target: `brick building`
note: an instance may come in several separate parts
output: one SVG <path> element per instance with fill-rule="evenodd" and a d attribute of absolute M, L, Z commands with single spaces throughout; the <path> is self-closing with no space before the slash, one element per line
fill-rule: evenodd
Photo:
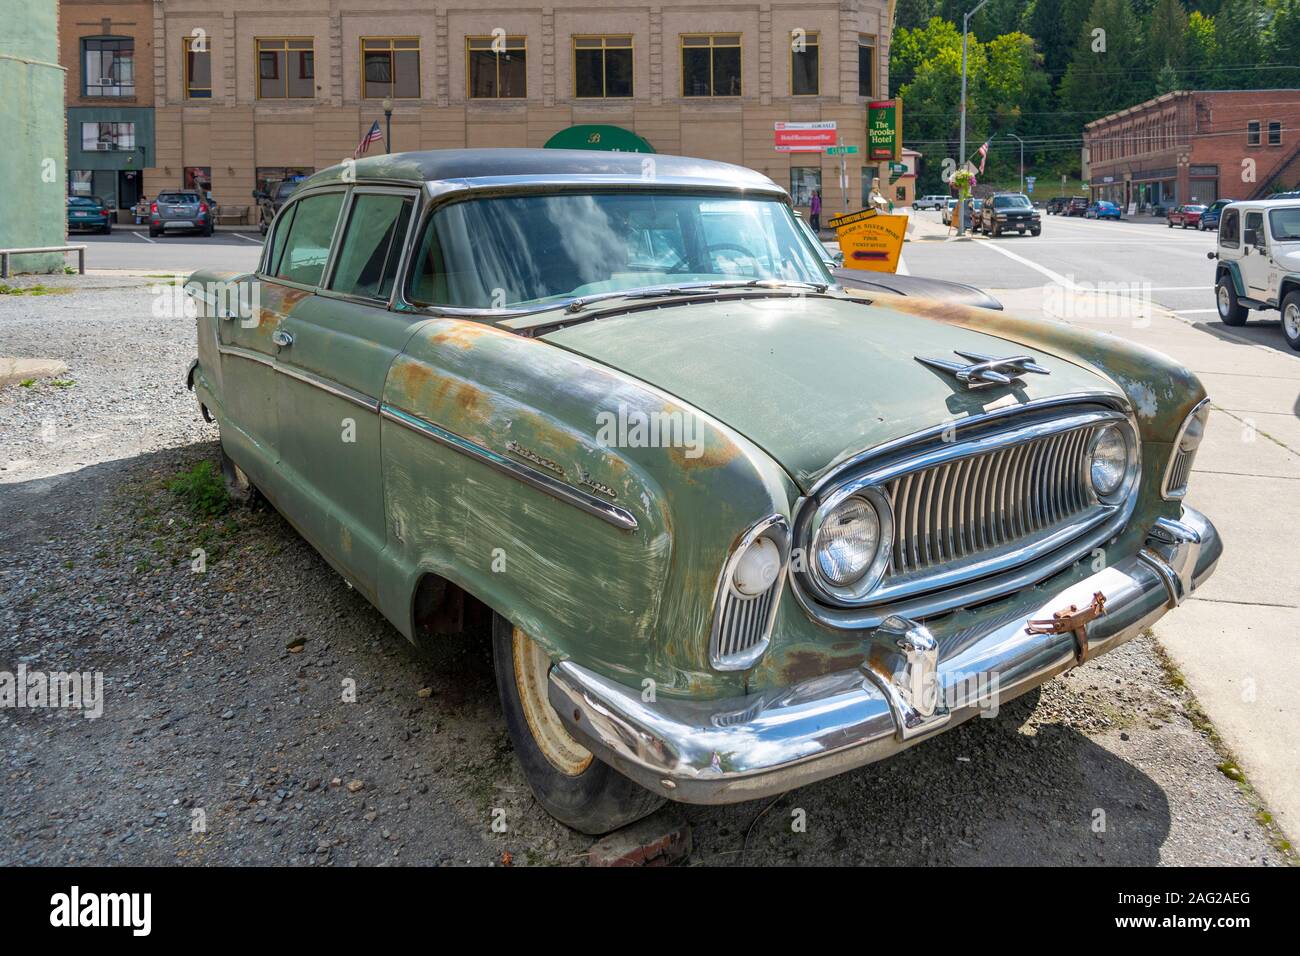
<path fill-rule="evenodd" d="M 1174 91 L 1089 123 L 1084 130 L 1084 175 L 1093 197 L 1146 209 L 1193 202 L 1209 203 L 1217 199 L 1253 199 L 1272 192 L 1276 183 L 1294 189 L 1300 181 L 1300 90 Z"/>
<path fill-rule="evenodd" d="M 889 183 L 888 165 L 865 160 L 866 103 L 886 95 L 892 0 L 697 0 L 685 3 L 578 0 L 562 6 L 519 0 L 477 0 L 472 4 L 395 4 L 388 0 L 277 0 L 65 0 L 65 62 L 81 57 L 103 37 L 133 40 L 136 102 L 117 101 L 123 108 L 152 107 L 136 121 L 132 163 L 143 168 L 143 191 L 203 184 L 223 206 L 251 204 L 251 191 L 276 179 L 306 175 L 347 158 L 376 119 L 385 128 L 385 100 L 391 100 L 391 151 L 474 146 L 540 146 L 572 126 L 595 126 L 606 142 L 635 134 L 655 150 L 739 163 L 763 171 L 806 203 L 813 189 L 821 189 L 827 215 L 861 205 L 874 175 Z M 842 193 L 839 159 L 816 153 L 777 151 L 773 128 L 777 121 L 835 123 L 838 143 L 857 145 Z M 100 169 L 84 152 L 72 164 L 74 170 Z M 69 110 L 89 108 L 70 83 Z M 897 180 L 890 196 L 911 182 Z"/>

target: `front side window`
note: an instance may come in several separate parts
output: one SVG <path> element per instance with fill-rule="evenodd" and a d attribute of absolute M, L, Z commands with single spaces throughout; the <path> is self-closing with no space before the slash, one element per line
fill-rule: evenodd
<path fill-rule="evenodd" d="M 411 197 L 392 194 L 357 194 L 350 212 L 330 286 L 334 291 L 377 300 L 388 300 L 394 283 L 413 203 Z"/>
<path fill-rule="evenodd" d="M 1300 240 L 1300 207 L 1294 207 L 1272 210 L 1269 214 L 1269 222 L 1273 240 L 1288 242 Z"/>
<path fill-rule="evenodd" d="M 81 124 L 82 134 L 82 150 L 87 151 L 101 151 L 108 152 L 135 149 L 135 124 L 120 122 L 85 122 Z"/>
<path fill-rule="evenodd" d="M 256 42 L 258 61 L 258 98 L 267 99 L 292 98 L 311 98 L 315 97 L 313 40 L 289 38 L 258 38 Z"/>
<path fill-rule="evenodd" d="M 630 98 L 633 94 L 633 49 L 631 36 L 580 36 L 574 38 L 574 60 L 575 96 L 582 98 Z"/>
<path fill-rule="evenodd" d="M 526 38 L 521 36 L 466 37 L 467 61 L 467 88 L 469 98 L 484 99 L 523 98 L 527 97 L 526 74 Z"/>
<path fill-rule="evenodd" d="M 212 97 L 211 78 L 211 53 L 208 38 L 186 37 L 184 43 L 184 68 L 185 98 L 190 99 L 208 99 Z"/>
<path fill-rule="evenodd" d="M 739 35 L 684 35 L 682 39 L 682 95 L 687 97 L 702 96 L 713 97 L 741 95 L 741 44 Z"/>
<path fill-rule="evenodd" d="M 294 204 L 291 217 L 277 227 L 268 270 L 275 277 L 312 286 L 319 284 L 328 255 L 344 193 L 332 192 L 308 197 Z"/>
<path fill-rule="evenodd" d="M 126 37 L 84 38 L 82 42 L 85 97 L 131 97 L 135 95 L 134 78 L 134 39 Z"/>
<path fill-rule="evenodd" d="M 860 34 L 858 41 L 858 76 L 859 96 L 874 97 L 876 93 L 876 38 L 870 35 Z"/>
<path fill-rule="evenodd" d="M 437 210 L 426 225 L 410 273 L 407 294 L 412 303 L 470 308 L 526 308 L 563 302 L 578 296 L 687 283 L 765 279 L 825 283 L 829 277 L 795 224 L 789 208 L 781 201 L 667 193 L 612 193 L 509 196 L 453 202 Z"/>
<path fill-rule="evenodd" d="M 797 31 L 791 35 L 791 95 L 819 95 L 819 34 L 815 32 L 807 33 Z"/>
<path fill-rule="evenodd" d="M 1266 245 L 1262 230 L 1263 224 L 1263 214 L 1259 212 L 1248 212 L 1245 217 L 1244 228 L 1245 236 L 1248 243 L 1255 246 L 1262 246 Z"/>
<path fill-rule="evenodd" d="M 420 58 L 419 39 L 414 37 L 396 38 L 367 38 L 361 40 L 363 65 L 361 94 L 363 98 L 420 98 Z"/>
<path fill-rule="evenodd" d="M 1252 146 L 1258 146 L 1261 142 L 1261 125 L 1260 121 L 1249 121 L 1247 125 L 1247 145 Z"/>

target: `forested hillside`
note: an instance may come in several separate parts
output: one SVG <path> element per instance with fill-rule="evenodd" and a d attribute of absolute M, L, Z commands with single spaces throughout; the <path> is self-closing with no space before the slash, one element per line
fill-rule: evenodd
<path fill-rule="evenodd" d="M 1011 132 L 1024 139 L 1027 165 L 1077 172 L 1082 127 L 1090 120 L 1174 89 L 1300 89 L 1300 0 L 991 0 L 971 21 L 968 55 L 968 155 L 992 134 L 990 173 L 1005 175 L 1018 164 L 1020 147 Z M 937 190 L 943 158 L 957 158 L 962 15 L 979 0 L 898 0 L 890 59 L 891 91 L 902 96 L 905 104 L 904 144 L 925 153 L 921 191 Z"/>

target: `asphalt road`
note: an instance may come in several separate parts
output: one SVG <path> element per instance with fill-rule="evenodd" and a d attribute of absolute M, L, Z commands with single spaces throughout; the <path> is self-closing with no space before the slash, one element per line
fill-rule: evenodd
<path fill-rule="evenodd" d="M 262 238 L 255 229 L 244 231 L 219 231 L 211 237 L 185 234 L 167 235 L 151 239 L 147 232 L 119 228 L 109 236 L 74 234 L 68 238 L 71 244 L 87 244 L 86 270 L 119 270 L 155 273 L 187 273 L 203 268 L 243 271 L 250 271 L 256 266 L 262 247 Z"/>

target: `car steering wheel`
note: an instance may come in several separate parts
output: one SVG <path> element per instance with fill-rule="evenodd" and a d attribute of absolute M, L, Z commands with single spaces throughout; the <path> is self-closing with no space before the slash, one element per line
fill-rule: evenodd
<path fill-rule="evenodd" d="M 758 277 L 757 261 L 757 257 L 748 249 L 737 244 L 727 243 L 719 243 L 706 246 L 706 250 L 712 261 L 714 250 L 728 250 L 740 253 L 744 257 L 749 260 L 750 264 L 748 274 L 752 277 Z"/>

